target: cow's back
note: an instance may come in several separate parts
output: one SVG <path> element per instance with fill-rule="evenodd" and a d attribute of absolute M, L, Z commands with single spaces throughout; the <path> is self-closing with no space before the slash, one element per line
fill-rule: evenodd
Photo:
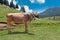
<path fill-rule="evenodd" d="M 9 20 L 10 20 L 14 23 L 18 23 L 16 24 L 20 23 L 29 22 L 33 21 L 31 20 L 33 19 L 31 14 L 19 13 L 11 13 L 7 14 L 8 21 Z"/>
<path fill-rule="evenodd" d="M 9 16 L 7 18 L 11 20 L 12 22 L 17 23 L 23 23 L 24 19 L 24 15 L 26 14 L 20 13 L 10 13 L 6 16 Z"/>

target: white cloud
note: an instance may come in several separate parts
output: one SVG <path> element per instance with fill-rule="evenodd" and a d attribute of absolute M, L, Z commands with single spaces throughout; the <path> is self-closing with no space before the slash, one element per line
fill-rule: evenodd
<path fill-rule="evenodd" d="M 25 12 L 29 12 L 29 7 L 28 6 L 24 6 Z"/>
<path fill-rule="evenodd" d="M 17 6 L 20 7 L 15 9 L 19 11 L 21 10 L 21 6 L 19 5 Z"/>
<path fill-rule="evenodd" d="M 15 5 L 18 3 L 14 0 L 13 3 Z"/>
<path fill-rule="evenodd" d="M 32 9 L 31 11 L 28 6 L 25 5 L 24 7 L 25 9 L 25 13 L 32 13 Z"/>
<path fill-rule="evenodd" d="M 14 0 L 13 1 L 13 3 L 15 6 L 17 2 Z M 10 4 L 10 3 L 12 0 L 6 0 L 9 2 L 9 6 Z"/>
<path fill-rule="evenodd" d="M 6 0 L 9 2 L 9 6 L 11 1 L 11 0 Z"/>
<path fill-rule="evenodd" d="M 41 3 L 45 3 L 45 0 L 37 0 L 37 2 Z"/>
<path fill-rule="evenodd" d="M 19 4 L 17 9 L 16 7 L 16 10 L 19 10 L 20 12 L 21 6 Z M 15 6 L 17 3 L 17 1 L 15 0 L 13 0 L 13 3 Z M 9 2 L 9 6 L 10 4 L 10 3 L 12 0 L 6 0 Z"/>
<path fill-rule="evenodd" d="M 31 13 L 34 11 L 30 10 L 28 11 Z"/>
<path fill-rule="evenodd" d="M 31 3 L 34 3 L 36 1 L 34 0 L 30 0 Z"/>
<path fill-rule="evenodd" d="M 45 0 L 30 0 L 31 3 L 35 3 L 36 2 L 41 3 L 45 3 Z"/>

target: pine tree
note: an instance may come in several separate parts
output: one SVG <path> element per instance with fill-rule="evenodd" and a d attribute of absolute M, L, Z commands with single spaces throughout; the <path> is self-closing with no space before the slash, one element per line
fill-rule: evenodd
<path fill-rule="evenodd" d="M 3 4 L 3 0 L 0 0 L 0 4 Z"/>
<path fill-rule="evenodd" d="M 15 5 L 13 4 L 13 0 L 10 2 L 10 7 L 13 8 L 15 8 Z"/>
<path fill-rule="evenodd" d="M 24 12 L 25 12 L 25 8 L 23 7 L 21 7 L 21 11 Z"/>
<path fill-rule="evenodd" d="M 6 0 L 6 5 L 9 6 L 9 2 Z"/>
<path fill-rule="evenodd" d="M 19 8 L 17 3 L 16 6 L 17 10 Z"/>
<path fill-rule="evenodd" d="M 8 6 L 9 6 L 9 4 L 7 0 L 4 0 L 4 4 Z"/>

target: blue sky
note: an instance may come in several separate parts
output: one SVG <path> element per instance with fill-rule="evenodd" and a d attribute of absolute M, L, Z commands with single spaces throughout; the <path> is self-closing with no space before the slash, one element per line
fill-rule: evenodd
<path fill-rule="evenodd" d="M 25 6 L 26 5 L 30 8 L 28 9 L 32 9 L 34 11 L 39 11 L 37 12 L 43 11 L 48 8 L 56 7 L 60 7 L 60 0 L 17 0 L 17 1 L 20 6 Z"/>

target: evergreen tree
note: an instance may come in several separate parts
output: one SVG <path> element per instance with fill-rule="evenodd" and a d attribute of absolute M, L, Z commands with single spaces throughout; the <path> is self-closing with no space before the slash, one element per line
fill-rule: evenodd
<path fill-rule="evenodd" d="M 25 12 L 25 8 L 23 7 L 21 7 L 21 11 L 24 12 Z"/>
<path fill-rule="evenodd" d="M 6 5 L 9 6 L 9 2 L 6 0 Z"/>
<path fill-rule="evenodd" d="M 15 8 L 15 5 L 13 4 L 13 0 L 10 2 L 10 7 L 13 8 Z"/>
<path fill-rule="evenodd" d="M 8 6 L 9 6 L 9 4 L 7 0 L 4 0 L 4 4 Z"/>
<path fill-rule="evenodd" d="M 0 4 L 3 4 L 3 0 L 0 0 Z"/>
<path fill-rule="evenodd" d="M 19 8 L 17 3 L 16 6 L 17 10 Z"/>

